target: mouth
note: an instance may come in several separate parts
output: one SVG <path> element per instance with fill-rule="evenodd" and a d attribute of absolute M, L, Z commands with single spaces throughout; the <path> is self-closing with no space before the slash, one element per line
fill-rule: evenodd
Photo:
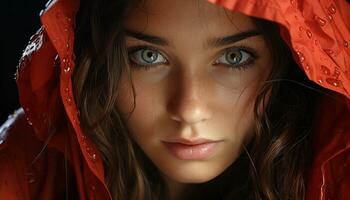
<path fill-rule="evenodd" d="M 214 154 L 216 150 L 218 145 L 223 141 L 221 140 L 217 140 L 197 139 L 193 140 L 177 139 L 173 139 L 168 141 L 163 141 L 163 142 L 166 147 L 170 152 L 173 155 L 177 158 L 181 160 L 201 160 L 206 159 L 213 155 Z"/>

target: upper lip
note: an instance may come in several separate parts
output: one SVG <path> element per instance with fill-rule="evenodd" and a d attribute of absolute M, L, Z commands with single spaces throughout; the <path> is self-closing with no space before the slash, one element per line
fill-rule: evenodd
<path fill-rule="evenodd" d="M 201 138 L 188 139 L 182 138 L 174 138 L 170 139 L 164 140 L 164 142 L 169 143 L 179 143 L 187 145 L 197 145 L 206 143 L 219 142 L 222 140 L 213 140 Z"/>

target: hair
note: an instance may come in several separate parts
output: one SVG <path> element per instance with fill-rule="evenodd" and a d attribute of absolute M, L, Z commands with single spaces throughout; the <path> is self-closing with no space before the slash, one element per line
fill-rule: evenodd
<path fill-rule="evenodd" d="M 252 18 L 265 39 L 273 58 L 273 69 L 259 91 L 254 107 L 254 128 L 255 136 L 238 159 L 218 177 L 206 183 L 197 184 L 196 188 L 207 192 L 202 192 L 209 200 L 211 194 L 215 194 L 212 199 L 299 199 L 305 199 L 305 190 L 306 174 L 309 167 L 312 154 L 309 142 L 312 131 L 315 108 L 319 93 L 314 91 L 323 89 L 307 79 L 305 75 L 294 61 L 290 49 L 280 37 L 278 25 L 262 19 Z M 103 0 L 99 1 L 85 0 L 81 4 L 76 20 L 75 46 L 76 66 L 73 76 L 73 82 L 74 94 L 80 114 L 82 129 L 95 144 L 103 158 L 106 182 L 114 200 L 139 199 L 165 199 L 168 194 L 164 181 L 161 177 L 159 171 L 134 142 L 121 116 L 116 109 L 118 93 L 118 87 L 122 73 L 127 73 L 134 93 L 135 91 L 132 84 L 122 22 L 127 12 L 135 2 L 124 0 Z"/>

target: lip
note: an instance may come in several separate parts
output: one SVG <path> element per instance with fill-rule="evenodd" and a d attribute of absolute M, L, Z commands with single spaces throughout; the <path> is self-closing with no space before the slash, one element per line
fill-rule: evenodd
<path fill-rule="evenodd" d="M 219 140 L 215 140 L 217 141 L 212 140 L 202 139 L 189 140 L 183 139 L 172 139 L 174 140 L 167 141 L 163 141 L 164 144 L 170 152 L 173 155 L 179 159 L 184 160 L 202 160 L 208 158 L 215 153 L 216 150 L 219 143 L 223 141 Z"/>

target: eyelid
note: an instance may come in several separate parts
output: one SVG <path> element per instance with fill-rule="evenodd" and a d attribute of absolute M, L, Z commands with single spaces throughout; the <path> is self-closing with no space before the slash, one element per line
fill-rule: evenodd
<path fill-rule="evenodd" d="M 229 47 L 222 50 L 213 63 L 213 65 L 222 65 L 228 68 L 228 69 L 237 70 L 244 70 L 248 68 L 253 66 L 255 62 L 259 57 L 256 50 L 250 47 L 244 46 L 232 46 L 234 47 Z M 220 61 L 223 56 L 224 56 L 231 51 L 243 51 L 244 53 L 249 55 L 249 58 L 245 61 L 243 63 L 233 64 L 225 63 Z"/>
<path fill-rule="evenodd" d="M 242 50 L 248 53 L 255 58 L 259 57 L 258 54 L 258 52 L 253 48 L 245 46 L 239 45 L 241 46 L 235 46 L 226 48 L 221 51 L 219 55 L 223 55 L 225 53 L 229 51 L 236 50 Z"/>
<path fill-rule="evenodd" d="M 132 46 L 127 48 L 128 54 L 131 54 L 136 52 L 136 51 L 144 49 L 145 51 L 145 49 L 152 50 L 157 52 L 167 60 L 168 63 L 168 56 L 167 58 L 166 54 L 162 53 L 164 52 L 162 51 L 158 48 L 148 45 L 135 45 L 137 46 Z"/>

